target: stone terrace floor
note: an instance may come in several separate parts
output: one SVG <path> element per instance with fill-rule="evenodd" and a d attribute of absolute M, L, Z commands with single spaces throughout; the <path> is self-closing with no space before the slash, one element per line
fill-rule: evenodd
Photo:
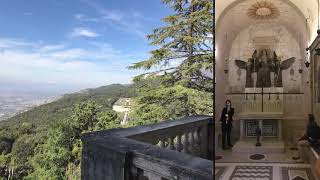
<path fill-rule="evenodd" d="M 234 152 L 231 150 L 217 150 L 215 159 L 215 179 L 224 180 L 318 180 L 313 174 L 311 170 L 310 164 L 295 159 L 298 155 L 298 151 L 296 147 L 286 148 L 284 153 L 279 152 L 269 153 L 236 152 Z M 255 154 L 255 156 L 251 156 Z"/>

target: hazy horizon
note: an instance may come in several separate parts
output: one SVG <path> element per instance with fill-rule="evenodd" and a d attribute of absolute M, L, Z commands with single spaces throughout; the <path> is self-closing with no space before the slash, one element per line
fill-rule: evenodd
<path fill-rule="evenodd" d="M 102 84 L 97 86 L 83 87 L 77 86 L 79 87 L 73 86 L 68 86 L 66 85 L 60 88 L 55 86 L 54 87 L 50 86 L 44 86 L 41 84 L 19 84 L 3 86 L 0 86 L 0 97 L 3 96 L 19 96 L 24 95 L 28 96 L 29 95 L 50 96 L 65 95 L 63 94 L 75 93 L 81 91 L 81 90 L 98 88 L 104 86 L 115 84 L 127 85 L 132 83 L 112 83 L 110 84 Z"/>

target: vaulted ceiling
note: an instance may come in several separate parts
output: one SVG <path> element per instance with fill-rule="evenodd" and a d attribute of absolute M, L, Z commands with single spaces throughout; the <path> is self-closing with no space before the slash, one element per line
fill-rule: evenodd
<path fill-rule="evenodd" d="M 220 52 L 225 52 L 229 48 L 237 34 L 243 29 L 255 23 L 264 22 L 278 24 L 287 28 L 288 30 L 299 43 L 301 47 L 307 47 L 317 35 L 318 17 L 318 4 L 317 0 L 216 0 L 215 3 L 216 8 L 215 12 L 216 20 L 216 45 Z"/>

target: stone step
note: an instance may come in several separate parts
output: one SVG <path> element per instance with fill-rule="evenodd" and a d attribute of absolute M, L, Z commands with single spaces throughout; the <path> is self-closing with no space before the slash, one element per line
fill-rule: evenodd
<path fill-rule="evenodd" d="M 278 153 L 285 152 L 285 145 L 283 141 L 262 141 L 260 147 L 255 146 L 256 142 L 252 140 L 250 141 L 238 141 L 234 146 L 232 149 L 233 152 L 237 152 L 256 153 Z"/>

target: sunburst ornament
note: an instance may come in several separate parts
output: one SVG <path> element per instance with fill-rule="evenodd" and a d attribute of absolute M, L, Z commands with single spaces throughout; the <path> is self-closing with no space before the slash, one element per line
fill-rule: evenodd
<path fill-rule="evenodd" d="M 280 12 L 278 8 L 275 5 L 268 1 L 259 1 L 261 2 L 257 2 L 250 7 L 247 12 L 248 16 L 254 19 L 259 20 L 274 19 L 280 16 Z"/>

